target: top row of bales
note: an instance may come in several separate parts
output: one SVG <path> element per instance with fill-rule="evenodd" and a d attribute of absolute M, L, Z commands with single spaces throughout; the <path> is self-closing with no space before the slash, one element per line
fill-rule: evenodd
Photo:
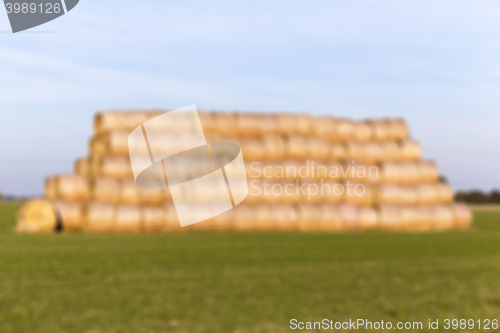
<path fill-rule="evenodd" d="M 204 132 L 232 136 L 257 137 L 271 134 L 315 136 L 332 142 L 349 140 L 360 141 L 384 141 L 405 140 L 409 135 L 409 130 L 406 121 L 402 118 L 393 118 L 371 119 L 356 121 L 345 118 L 337 118 L 330 116 L 314 116 L 302 114 L 277 113 L 271 114 L 247 113 L 211 112 L 198 112 L 200 121 Z M 137 111 L 133 112 L 115 111 L 100 113 L 96 114 L 94 121 L 94 134 L 101 134 L 114 131 L 130 131 L 151 119 L 169 111 L 165 110 L 157 110 L 155 111 Z M 159 122 L 151 123 L 147 130 L 171 132 L 188 132 L 193 131 L 197 124 L 193 124 L 192 118 L 177 115 L 177 120 L 163 123 Z"/>

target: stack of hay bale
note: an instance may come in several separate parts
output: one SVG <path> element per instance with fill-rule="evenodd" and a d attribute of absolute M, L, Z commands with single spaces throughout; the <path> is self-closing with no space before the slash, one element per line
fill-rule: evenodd
<path fill-rule="evenodd" d="M 320 231 L 377 229 L 386 230 L 436 230 L 469 228 L 471 221 L 471 213 L 466 205 L 453 203 L 453 190 L 447 183 L 441 182 L 438 167 L 433 161 L 422 160 L 420 144 L 410 138 L 406 122 L 402 119 L 378 119 L 357 121 L 331 117 L 318 117 L 302 114 L 260 114 L 213 112 L 198 112 L 207 142 L 234 142 L 240 146 L 245 161 L 250 194 L 240 205 L 216 217 L 184 228 L 180 227 L 169 190 L 142 189 L 135 184 L 129 158 L 128 134 L 146 121 L 166 112 L 166 110 L 128 112 L 116 111 L 98 113 L 94 120 L 94 134 L 89 143 L 89 157 L 75 160 L 74 174 L 49 177 L 45 183 L 45 198 L 28 202 L 19 212 L 17 230 L 23 232 L 43 232 L 81 230 L 88 232 L 164 232 L 202 230 L 303 230 Z M 182 124 L 165 124 L 165 128 L 158 128 L 162 140 L 174 140 L 179 131 L 184 131 Z M 197 193 L 210 199 L 210 193 Z"/>

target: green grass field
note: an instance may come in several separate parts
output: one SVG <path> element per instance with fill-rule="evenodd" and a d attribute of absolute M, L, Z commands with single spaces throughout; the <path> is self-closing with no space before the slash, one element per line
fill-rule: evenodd
<path fill-rule="evenodd" d="M 301 321 L 317 321 L 327 318 L 336 321 L 364 318 L 374 321 L 423 321 L 425 332 L 428 319 L 485 319 L 500 319 L 500 213 L 476 213 L 474 227 L 468 231 L 417 234 L 401 233 L 351 233 L 335 234 L 279 233 L 216 233 L 129 235 L 95 235 L 73 234 L 41 235 L 19 235 L 12 232 L 18 204 L 0 204 L 0 332 L 288 332 L 291 318 Z"/>

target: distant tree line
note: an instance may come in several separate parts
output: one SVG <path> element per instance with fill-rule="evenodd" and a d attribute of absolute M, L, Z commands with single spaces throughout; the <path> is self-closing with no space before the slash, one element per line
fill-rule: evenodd
<path fill-rule="evenodd" d="M 500 204 L 500 190 L 494 190 L 488 193 L 486 193 L 480 190 L 473 190 L 469 191 L 458 191 L 455 196 L 456 201 L 460 201 L 470 203 L 479 204 L 496 203 Z"/>
<path fill-rule="evenodd" d="M 4 202 L 3 201 L 7 202 L 11 202 L 26 201 L 30 199 L 35 197 L 36 196 L 29 197 L 31 196 L 26 196 L 10 195 L 6 195 L 1 192 L 0 193 L 0 202 Z"/>

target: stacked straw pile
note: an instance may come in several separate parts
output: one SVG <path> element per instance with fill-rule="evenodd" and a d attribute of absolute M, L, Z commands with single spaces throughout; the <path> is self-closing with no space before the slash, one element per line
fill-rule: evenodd
<path fill-rule="evenodd" d="M 453 203 L 453 189 L 446 183 L 441 182 L 438 167 L 433 161 L 421 160 L 421 145 L 410 138 L 406 122 L 402 119 L 378 119 L 359 121 L 329 117 L 315 117 L 308 115 L 199 112 L 207 142 L 225 141 L 237 143 L 241 148 L 248 176 L 249 195 L 239 206 L 219 216 L 181 229 L 168 190 L 152 190 L 139 188 L 134 182 L 128 153 L 128 135 L 136 127 L 166 110 L 126 112 L 118 111 L 98 113 L 94 120 L 94 134 L 89 143 L 89 157 L 75 160 L 74 174 L 49 177 L 45 183 L 45 198 L 31 201 L 24 205 L 19 214 L 17 229 L 21 232 L 52 232 L 56 230 L 82 230 L 88 232 L 165 232 L 199 230 L 348 230 L 371 229 L 394 230 L 436 230 L 469 228 L 472 216 L 466 205 Z M 174 140 L 179 131 L 190 130 L 181 124 L 172 124 L 158 131 L 159 140 Z M 326 187 L 336 190 L 328 194 L 314 194 L 316 188 Z M 201 192 L 196 194 L 210 198 L 210 193 Z M 301 168 L 303 177 L 293 174 Z M 286 187 L 291 196 L 279 191 Z"/>

